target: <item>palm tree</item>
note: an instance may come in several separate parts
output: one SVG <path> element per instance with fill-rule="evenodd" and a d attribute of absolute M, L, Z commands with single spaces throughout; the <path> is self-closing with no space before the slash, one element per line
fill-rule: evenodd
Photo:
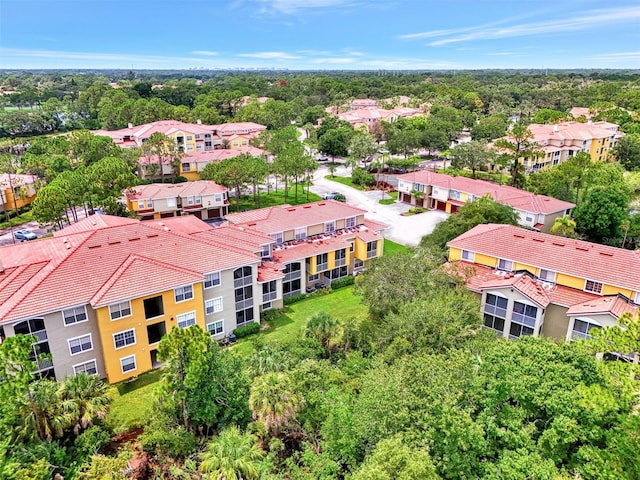
<path fill-rule="evenodd" d="M 551 234 L 560 236 L 568 238 L 579 238 L 575 230 L 576 228 L 576 222 L 567 215 L 564 216 L 556 218 L 553 225 L 550 230 Z"/>
<path fill-rule="evenodd" d="M 250 392 L 249 405 L 255 419 L 261 421 L 268 432 L 275 436 L 279 435 L 283 427 L 291 426 L 296 417 L 297 412 L 301 407 L 304 400 L 293 391 L 292 381 L 287 374 L 280 372 L 274 372 L 262 376 L 255 379 Z"/>
<path fill-rule="evenodd" d="M 341 322 L 325 312 L 319 312 L 310 319 L 303 331 L 303 335 L 308 338 L 315 338 L 324 348 L 330 352 L 337 346 L 342 336 L 342 327 Z"/>
<path fill-rule="evenodd" d="M 231 426 L 222 431 L 219 436 L 207 443 L 206 451 L 202 455 L 202 461 L 200 467 L 201 472 L 207 474 L 206 478 L 218 480 L 258 480 L 260 473 L 260 462 L 266 453 L 258 445 L 254 436 L 250 434 L 244 434 L 235 426 Z"/>
<path fill-rule="evenodd" d="M 111 400 L 107 392 L 107 385 L 96 376 L 83 373 L 68 377 L 63 383 L 60 389 L 61 406 L 67 417 L 70 426 L 73 428 L 74 434 L 78 435 L 82 431 L 92 426 L 95 419 L 104 419 L 109 410 Z"/>
<path fill-rule="evenodd" d="M 248 372 L 253 377 L 263 375 L 267 373 L 286 370 L 290 364 L 290 359 L 288 354 L 283 350 L 277 349 L 270 345 L 267 345 L 262 348 L 254 352 L 248 359 Z"/>
<path fill-rule="evenodd" d="M 19 427 L 18 434 L 19 438 L 32 438 L 34 431 L 40 440 L 50 440 L 55 437 L 62 437 L 64 432 L 68 425 L 68 421 L 60 407 L 57 382 L 51 380 L 43 379 L 31 383 L 28 388 L 28 401 L 22 404 L 20 408 L 24 411 L 23 417 L 24 421 L 23 425 Z"/>

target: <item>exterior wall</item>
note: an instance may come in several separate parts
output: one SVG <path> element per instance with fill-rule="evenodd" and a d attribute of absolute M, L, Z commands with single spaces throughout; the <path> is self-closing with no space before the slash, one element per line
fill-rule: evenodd
<path fill-rule="evenodd" d="M 546 309 L 544 317 L 544 323 L 542 327 L 542 335 L 553 338 L 562 339 L 566 336 L 569 319 L 566 314 L 567 310 L 567 307 L 563 307 L 555 304 L 550 304 Z"/>
<path fill-rule="evenodd" d="M 510 334 L 511 322 L 513 312 L 514 304 L 516 301 L 524 304 L 534 306 L 537 310 L 536 320 L 534 330 L 534 336 L 538 336 L 541 332 L 541 328 L 545 311 L 542 307 L 536 304 L 523 295 L 516 291 L 509 288 L 497 289 L 483 292 L 482 299 L 481 312 L 484 314 L 486 298 L 487 292 L 502 297 L 507 298 L 508 302 L 506 310 L 506 317 L 504 320 L 504 329 L 502 333 L 502 338 L 509 338 Z"/>
<path fill-rule="evenodd" d="M 565 212 L 555 212 L 557 213 L 550 214 L 546 214 L 544 220 L 544 225 L 541 231 L 545 233 L 549 233 L 554 224 L 556 219 L 564 216 Z"/>
<path fill-rule="evenodd" d="M 11 188 L 6 188 L 4 191 L 3 198 L 5 202 L 5 208 L 9 210 L 18 209 L 30 204 L 35 200 L 36 196 L 35 190 L 31 184 L 29 185 L 15 185 L 14 188 L 19 189 L 23 189 L 23 196 L 15 195 Z M 0 207 L 1 209 L 1 202 Z"/>
<path fill-rule="evenodd" d="M 307 229 L 307 235 L 310 236 L 317 235 L 323 233 L 324 233 L 324 224 L 317 224 L 315 225 L 309 226 Z"/>
<path fill-rule="evenodd" d="M 617 319 L 611 315 L 607 313 L 608 314 L 601 314 L 579 315 L 572 316 L 568 318 L 568 323 L 567 328 L 565 333 L 565 337 L 566 341 L 570 341 L 571 339 L 575 321 L 577 319 L 581 320 L 604 327 L 608 327 L 613 326 L 617 324 Z"/>
<path fill-rule="evenodd" d="M 223 332 L 212 337 L 218 340 L 222 339 L 236 328 L 235 321 L 235 305 L 234 282 L 233 270 L 220 271 L 220 285 L 211 287 L 205 289 L 203 283 L 203 301 L 210 300 L 215 298 L 222 297 L 223 305 L 222 311 L 207 315 L 205 310 L 204 321 L 206 329 L 206 324 L 221 320 L 223 321 Z"/>
<path fill-rule="evenodd" d="M 250 145 L 250 141 L 249 137 L 240 136 L 236 138 L 235 138 L 229 142 L 229 147 L 234 149 L 245 148 L 249 146 Z"/>
<path fill-rule="evenodd" d="M 147 332 L 147 326 L 164 321 L 167 334 L 177 326 L 177 315 L 189 312 L 195 311 L 196 321 L 201 328 L 205 329 L 204 314 L 204 306 L 201 283 L 195 283 L 193 287 L 194 298 L 176 304 L 173 289 L 160 293 L 130 300 L 132 315 L 119 319 L 111 320 L 108 306 L 98 308 L 96 312 L 101 344 L 104 355 L 106 376 L 110 384 L 141 374 L 152 369 L 151 351 L 157 347 L 157 343 L 149 344 Z M 164 315 L 149 320 L 145 319 L 143 300 L 154 296 L 162 295 Z M 115 349 L 113 334 L 131 329 L 135 330 L 135 344 Z M 136 368 L 123 374 L 121 367 L 120 359 L 135 354 Z"/>
<path fill-rule="evenodd" d="M 195 170 L 194 164 L 192 164 L 191 171 L 187 172 L 184 172 L 181 166 L 180 175 L 185 177 L 189 181 L 195 181 L 200 180 L 200 176 L 198 172 L 192 170 Z"/>
<path fill-rule="evenodd" d="M 354 248 L 354 257 L 361 260 L 366 261 L 370 258 L 367 257 L 367 243 L 357 238 L 356 237 Z M 376 240 L 376 254 L 374 258 L 382 256 L 383 252 L 383 239 L 378 239 L 380 240 Z"/>

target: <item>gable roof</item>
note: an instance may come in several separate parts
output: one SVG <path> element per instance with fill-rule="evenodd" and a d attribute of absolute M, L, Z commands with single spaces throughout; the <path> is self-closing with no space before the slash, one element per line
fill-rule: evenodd
<path fill-rule="evenodd" d="M 172 184 L 162 183 L 154 183 L 132 187 L 125 192 L 126 197 L 130 200 L 145 199 L 152 199 L 173 198 L 193 196 L 211 195 L 226 192 L 227 188 L 209 180 L 198 180 L 196 181 Z"/>
<path fill-rule="evenodd" d="M 449 246 L 529 265 L 635 291 L 640 291 L 640 251 L 633 251 L 541 233 L 510 225 L 481 224 L 447 243 Z"/>
<path fill-rule="evenodd" d="M 432 186 L 463 192 L 479 197 L 488 195 L 498 203 L 508 205 L 518 210 L 534 213 L 551 214 L 574 208 L 575 204 L 544 195 L 539 195 L 513 187 L 504 185 L 498 185 L 487 181 L 468 178 L 462 176 L 456 177 L 429 171 L 418 171 L 397 176 L 398 180 Z"/>
<path fill-rule="evenodd" d="M 567 314 L 569 316 L 573 316 L 595 314 L 609 314 L 619 319 L 624 313 L 635 313 L 637 309 L 629 300 L 619 295 L 611 296 L 600 297 L 581 303 L 572 306 L 568 309 Z"/>

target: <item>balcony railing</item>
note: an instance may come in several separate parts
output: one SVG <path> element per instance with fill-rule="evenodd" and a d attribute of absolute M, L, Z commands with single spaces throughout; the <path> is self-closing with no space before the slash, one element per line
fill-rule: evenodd
<path fill-rule="evenodd" d="M 336 258 L 335 261 L 335 266 L 338 267 L 346 265 L 346 258 Z"/>
<path fill-rule="evenodd" d="M 253 298 L 235 302 L 235 307 L 236 311 L 241 311 L 251 307 L 253 307 Z"/>
<path fill-rule="evenodd" d="M 36 343 L 37 343 L 48 340 L 48 338 L 46 330 L 39 330 L 41 331 L 32 332 L 31 335 L 33 335 L 36 339 Z"/>
<path fill-rule="evenodd" d="M 374 250 L 367 251 L 367 257 L 368 259 L 373 258 L 377 256 L 377 250 L 378 249 Z"/>
<path fill-rule="evenodd" d="M 328 269 L 328 262 L 324 262 L 326 263 L 318 263 L 317 266 L 316 271 L 319 272 L 324 271 Z"/>
<path fill-rule="evenodd" d="M 277 299 L 277 292 L 271 292 L 267 293 L 263 293 L 263 303 L 269 302 Z"/>
<path fill-rule="evenodd" d="M 234 288 L 239 288 L 252 285 L 253 281 L 252 277 L 248 276 L 246 277 L 241 278 L 237 279 L 234 279 Z"/>
<path fill-rule="evenodd" d="M 283 281 L 286 282 L 296 279 L 302 278 L 301 277 L 301 272 L 299 269 L 298 271 L 294 271 L 289 273 L 286 273 Z"/>

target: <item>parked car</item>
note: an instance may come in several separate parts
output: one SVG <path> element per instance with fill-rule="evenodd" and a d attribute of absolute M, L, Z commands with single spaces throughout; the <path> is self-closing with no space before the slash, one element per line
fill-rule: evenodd
<path fill-rule="evenodd" d="M 22 229 L 14 232 L 14 237 L 18 240 L 24 241 L 25 240 L 33 240 L 38 238 L 36 234 L 30 230 L 28 229 Z"/>
<path fill-rule="evenodd" d="M 319 162 L 327 162 L 329 160 L 328 157 L 323 155 L 316 158 L 316 161 Z"/>
<path fill-rule="evenodd" d="M 332 193 L 327 193 L 323 194 L 322 198 L 326 200 L 329 199 L 336 200 L 341 202 L 345 202 L 346 200 L 345 196 L 342 194 L 338 192 L 330 192 Z"/>

